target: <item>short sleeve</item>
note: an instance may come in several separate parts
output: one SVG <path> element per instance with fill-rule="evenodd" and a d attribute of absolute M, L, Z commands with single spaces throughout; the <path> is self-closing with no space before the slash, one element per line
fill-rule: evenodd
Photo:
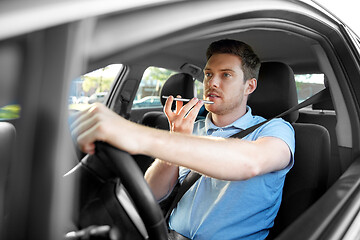
<path fill-rule="evenodd" d="M 183 182 L 185 178 L 188 174 L 190 171 L 191 170 L 184 167 L 181 167 L 180 165 L 179 170 L 179 177 L 178 179 L 181 184 Z"/>
<path fill-rule="evenodd" d="M 289 171 L 292 167 L 294 163 L 295 143 L 295 133 L 293 128 L 291 124 L 284 120 L 280 118 L 275 118 L 277 119 L 273 119 L 266 124 L 263 125 L 258 131 L 257 139 L 258 138 L 265 137 L 274 137 L 278 138 L 282 140 L 288 145 L 289 149 L 291 152 L 291 159 L 288 166 L 283 170 L 285 170 Z"/>

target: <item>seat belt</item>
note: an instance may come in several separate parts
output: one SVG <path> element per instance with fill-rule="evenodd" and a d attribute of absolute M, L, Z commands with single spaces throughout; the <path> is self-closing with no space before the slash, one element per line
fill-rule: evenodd
<path fill-rule="evenodd" d="M 295 111 L 315 103 L 323 101 L 330 99 L 330 93 L 327 87 L 316 94 L 305 100 L 297 105 L 296 105 L 282 113 L 272 118 L 262 122 L 258 124 L 248 128 L 233 135 L 229 138 L 242 138 L 246 136 L 252 132 L 259 127 L 275 118 L 279 118 L 287 115 Z M 165 216 L 166 223 L 168 219 L 172 211 L 176 206 L 179 201 L 180 201 L 182 197 L 200 177 L 200 174 L 191 170 L 185 178 L 179 188 L 177 194 L 176 194 L 172 203 Z"/>

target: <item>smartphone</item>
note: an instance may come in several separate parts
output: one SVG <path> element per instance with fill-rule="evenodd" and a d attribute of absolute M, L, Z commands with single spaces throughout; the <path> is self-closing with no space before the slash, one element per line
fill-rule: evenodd
<path fill-rule="evenodd" d="M 179 98 L 174 98 L 175 101 L 189 102 L 191 99 Z M 198 100 L 202 100 L 204 103 L 205 104 L 214 104 L 214 102 L 200 99 Z M 162 98 L 166 99 L 170 97 L 168 96 L 162 96 Z"/>

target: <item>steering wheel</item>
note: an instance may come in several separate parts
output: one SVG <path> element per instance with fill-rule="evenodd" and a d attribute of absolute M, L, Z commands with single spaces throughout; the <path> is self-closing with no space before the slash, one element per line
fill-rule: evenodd
<path fill-rule="evenodd" d="M 117 198 L 117 190 L 120 183 L 124 186 L 145 226 L 149 239 L 164 240 L 168 240 L 168 235 L 166 223 L 161 210 L 145 180 L 142 172 L 137 165 L 131 155 L 108 144 L 101 142 L 96 142 L 96 154 L 85 156 L 77 166 L 65 176 L 69 178 L 74 177 L 80 182 L 79 187 L 79 193 L 80 193 L 78 206 L 79 210 L 75 217 L 75 221 L 79 228 L 88 228 L 94 225 L 108 225 L 116 228 L 120 239 L 143 239 L 136 228 L 134 224 Z"/>

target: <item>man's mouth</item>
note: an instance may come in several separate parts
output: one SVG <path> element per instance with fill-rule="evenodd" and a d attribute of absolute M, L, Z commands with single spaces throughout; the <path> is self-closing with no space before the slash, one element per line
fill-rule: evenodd
<path fill-rule="evenodd" d="M 220 97 L 218 94 L 214 93 L 208 93 L 206 96 L 208 99 L 212 101 L 213 100 L 217 98 L 221 98 Z"/>

